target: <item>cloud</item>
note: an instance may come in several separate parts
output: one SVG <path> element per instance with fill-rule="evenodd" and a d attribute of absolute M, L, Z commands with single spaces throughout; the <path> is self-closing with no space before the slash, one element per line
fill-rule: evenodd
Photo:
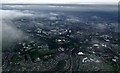
<path fill-rule="evenodd" d="M 2 39 L 5 40 L 7 40 L 7 42 L 11 42 L 16 40 L 20 40 L 24 38 L 22 37 L 25 36 L 24 32 L 20 30 L 17 28 L 16 27 L 14 23 L 14 22 L 11 21 L 17 18 L 24 17 L 30 17 L 31 19 L 31 17 L 35 18 L 39 17 L 37 18 L 46 18 L 52 20 L 57 20 L 57 17 L 56 16 L 60 15 L 57 13 L 52 12 L 48 13 L 45 13 L 41 12 L 38 14 L 35 13 L 37 12 L 33 12 L 33 14 L 28 10 L 21 11 L 19 10 L 0 10 L 0 14 L 1 12 L 0 16 L 2 16 L 2 21 L 1 20 L 0 22 L 2 22 L 2 25 L 1 23 L 2 28 L 1 29 L 3 30 L 1 31 L 0 32 L 2 33 L 1 36 L 2 34 Z"/>
<path fill-rule="evenodd" d="M 17 8 L 23 8 L 25 6 L 21 5 L 6 5 L 6 7 Z"/>
<path fill-rule="evenodd" d="M 71 16 L 67 18 L 66 21 L 73 22 L 80 22 L 80 19 L 79 19 L 75 17 Z"/>
<path fill-rule="evenodd" d="M 105 29 L 106 27 L 106 25 L 101 23 L 98 23 L 96 26 L 96 28 L 101 29 Z"/>
<path fill-rule="evenodd" d="M 53 17 L 48 17 L 48 19 L 53 20 L 57 20 L 57 17 L 55 17 L 51 16 Z"/>
<path fill-rule="evenodd" d="M 2 28 L 0 28 L 0 30 L 3 30 L 1 31 L 0 32 L 1 33 L 2 33 L 0 36 L 2 36 L 2 40 L 1 38 L 0 41 L 3 40 L 3 41 L 7 40 L 6 44 L 7 42 L 11 42 L 15 40 L 19 40 L 22 39 L 23 35 L 24 37 L 24 33 L 15 27 L 13 22 L 11 21 L 12 19 L 26 16 L 32 16 L 33 14 L 23 12 L 16 10 L 0 10 L 1 15 L 0 16 L 2 16 L 2 18 L 0 22 L 2 23 L 0 26 L 2 26 Z"/>
<path fill-rule="evenodd" d="M 78 3 L 118 3 L 119 0 L 108 0 L 110 1 L 106 0 L 2 0 L 1 3 L 41 3 L 39 4 L 47 3 L 48 4 L 49 3 L 56 4 L 60 3 L 58 4 L 62 3 L 60 4 L 65 3 L 63 4 L 68 3 L 74 4 L 73 3 L 75 4 Z"/>
<path fill-rule="evenodd" d="M 13 23 L 10 21 L 4 22 L 3 20 L 2 25 L 2 38 L 3 40 L 7 40 L 7 42 L 11 41 L 20 40 L 21 39 L 23 35 L 22 31 L 19 30 L 15 27 L 11 25 Z"/>
<path fill-rule="evenodd" d="M 0 10 L 0 14 L 1 12 L 0 16 L 2 16 L 2 19 L 11 19 L 20 17 L 27 16 L 32 16 L 33 14 L 23 12 L 16 10 Z"/>
<path fill-rule="evenodd" d="M 58 16 L 59 14 L 51 12 L 49 14 L 54 16 Z"/>

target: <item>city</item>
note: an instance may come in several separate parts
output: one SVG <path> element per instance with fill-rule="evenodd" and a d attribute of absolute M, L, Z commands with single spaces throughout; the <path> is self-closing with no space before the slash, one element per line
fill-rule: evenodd
<path fill-rule="evenodd" d="M 115 10 L 108 11 L 96 10 L 94 6 L 92 6 L 94 11 L 91 10 L 87 11 L 81 9 L 80 11 L 79 7 L 83 6 L 81 5 L 50 5 L 9 5 L 5 4 L 4 6 L 3 4 L 3 12 L 5 11 L 9 13 L 11 12 L 11 14 L 16 12 L 17 13 L 13 15 L 14 18 L 7 19 L 7 17 L 2 20 L 10 26 L 14 26 L 16 33 L 13 36 L 19 36 L 11 39 L 10 34 L 7 38 L 3 38 L 3 42 L 2 55 L 2 65 L 3 71 L 119 71 L 120 69 L 120 38 L 119 40 L 120 33 L 118 29 L 118 23 L 117 19 L 118 19 L 117 11 Z M 4 31 L 11 32 L 12 34 L 12 30 L 6 30 Z M 87 5 L 86 5 L 82 7 L 87 9 Z M 6 33 L 3 32 L 3 36 L 6 36 Z M 40 7 L 40 8 L 36 10 L 35 7 Z M 111 6 L 113 9 L 117 6 Z M 73 7 L 73 11 L 69 10 Z M 102 4 L 101 8 L 104 7 Z M 20 14 L 20 16 L 18 15 L 16 14 Z M 18 35 L 18 33 L 22 33 L 20 34 Z M 12 42 L 10 41 L 8 40 L 12 40 Z M 78 8 L 79 10 L 76 9 Z"/>

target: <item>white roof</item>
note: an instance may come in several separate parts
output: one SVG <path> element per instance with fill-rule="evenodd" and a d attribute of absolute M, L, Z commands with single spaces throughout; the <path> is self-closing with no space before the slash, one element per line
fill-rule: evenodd
<path fill-rule="evenodd" d="M 83 55 L 85 53 L 81 52 L 78 52 L 78 55 Z"/>

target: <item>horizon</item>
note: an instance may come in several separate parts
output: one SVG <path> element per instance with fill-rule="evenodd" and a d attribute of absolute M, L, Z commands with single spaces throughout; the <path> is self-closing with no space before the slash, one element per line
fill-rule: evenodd
<path fill-rule="evenodd" d="M 74 0 L 63 0 L 65 1 L 57 0 L 43 0 L 45 1 L 39 0 L 33 0 L 35 1 L 31 0 L 11 0 L 13 1 L 7 0 L 3 0 L 5 1 L 1 1 L 1 4 L 118 4 L 120 0 L 109 0 L 109 3 L 108 0 L 103 0 L 105 1 L 101 0 L 91 0 L 93 1 L 89 0 L 83 0 L 85 1 L 78 0 L 72 1 Z"/>
<path fill-rule="evenodd" d="M 1 5 L 4 4 L 11 4 L 9 5 L 16 4 L 14 5 L 19 4 L 17 5 L 22 4 L 30 4 L 33 5 L 31 4 L 36 5 L 38 4 L 43 5 L 48 5 L 46 4 L 50 5 L 48 4 L 55 5 L 119 5 L 119 3 L 1 3 Z"/>

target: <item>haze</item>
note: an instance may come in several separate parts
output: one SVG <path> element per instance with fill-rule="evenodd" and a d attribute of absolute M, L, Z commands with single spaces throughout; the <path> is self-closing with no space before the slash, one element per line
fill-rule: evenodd
<path fill-rule="evenodd" d="M 32 3 L 45 4 L 50 4 L 48 3 L 53 4 L 79 4 L 83 3 L 84 4 L 116 4 L 120 1 L 118 0 L 108 0 L 110 1 L 106 0 L 3 0 L 0 2 L 5 3 Z"/>

